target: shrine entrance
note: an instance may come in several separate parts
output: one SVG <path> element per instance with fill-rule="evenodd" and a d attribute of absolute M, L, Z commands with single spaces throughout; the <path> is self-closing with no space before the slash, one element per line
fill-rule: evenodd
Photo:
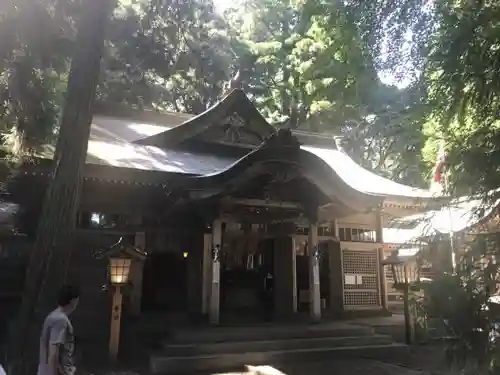
<path fill-rule="evenodd" d="M 210 323 L 216 325 L 223 321 L 225 315 L 237 316 L 240 321 L 246 317 L 278 318 L 282 319 L 295 314 L 298 308 L 297 263 L 294 237 L 299 226 L 306 229 L 308 246 L 310 250 L 303 268 L 307 271 L 307 299 L 310 319 L 317 321 L 321 318 L 322 302 L 321 294 L 333 295 L 332 287 L 320 288 L 322 278 L 327 283 L 324 276 L 320 275 L 321 250 L 318 243 L 318 223 L 356 212 L 358 205 L 364 207 L 363 197 L 331 175 L 331 169 L 327 163 L 303 151 L 298 141 L 289 132 L 280 131 L 268 139 L 258 148 L 227 169 L 219 173 L 191 178 L 188 185 L 171 185 L 169 193 L 169 207 L 189 208 L 203 216 L 207 229 L 203 247 L 202 275 L 202 313 L 208 316 Z M 324 273 L 341 273 L 340 257 L 327 261 Z"/>
<path fill-rule="evenodd" d="M 143 292 L 142 293 L 142 312 L 157 312 L 159 311 L 173 313 L 187 311 L 188 305 L 187 274 L 187 260 L 181 254 L 173 252 L 153 252 L 148 258 L 144 266 Z"/>
<path fill-rule="evenodd" d="M 318 259 L 320 286 L 320 300 L 321 308 L 334 312 L 338 312 L 342 310 L 342 293 L 341 256 L 340 244 L 336 238 L 322 235 L 324 236 L 318 236 L 318 250 L 319 254 Z M 308 236 L 302 235 L 295 236 L 296 256 L 296 267 L 298 306 L 298 312 L 306 312 L 309 310 L 310 302 L 309 288 L 310 284 L 309 258 L 311 255 L 308 244 Z"/>
<path fill-rule="evenodd" d="M 249 236 L 241 235 L 233 238 L 229 237 L 225 242 L 221 254 L 221 263 L 220 304 L 222 320 L 226 322 L 237 321 L 238 323 L 271 320 L 274 314 L 274 251 L 272 239 L 260 238 L 257 233 L 255 236 Z"/>
<path fill-rule="evenodd" d="M 207 238 L 205 243 L 203 291 L 204 311 L 212 324 L 241 324 L 273 320 L 282 321 L 295 320 L 299 307 L 298 295 L 301 288 L 304 295 L 303 308 L 309 310 L 309 316 L 314 320 L 320 320 L 323 300 L 331 293 L 327 281 L 331 269 L 329 256 L 325 255 L 324 266 L 320 268 L 321 254 L 330 251 L 327 245 L 324 250 L 319 248 L 318 237 L 318 223 L 304 216 L 304 205 L 296 201 L 275 201 L 253 198 L 242 198 L 233 196 L 220 198 L 217 203 L 220 208 L 221 216 L 210 225 L 211 234 Z M 299 266 L 296 248 L 297 227 L 307 228 L 307 241 L 310 248 L 302 258 Z M 340 259 L 336 259 L 336 273 L 340 268 Z M 320 288 L 321 280 L 324 280 L 325 287 Z"/>

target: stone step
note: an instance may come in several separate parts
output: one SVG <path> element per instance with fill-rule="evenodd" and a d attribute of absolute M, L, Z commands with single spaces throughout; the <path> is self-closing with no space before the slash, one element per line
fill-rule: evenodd
<path fill-rule="evenodd" d="M 249 341 L 227 342 L 187 344 L 172 344 L 169 342 L 163 342 L 164 353 L 171 357 L 193 356 L 223 354 L 274 351 L 321 348 L 330 347 L 344 347 L 357 346 L 380 345 L 392 343 L 392 338 L 387 335 L 368 335 L 366 336 L 326 337 L 304 338 L 290 338 L 279 340 L 265 340 Z"/>
<path fill-rule="evenodd" d="M 266 365 L 277 366 L 281 364 L 302 363 L 306 361 L 313 362 L 327 359 L 342 358 L 375 358 L 380 359 L 395 358 L 409 355 L 408 346 L 401 344 L 382 344 L 378 345 L 332 347 L 330 346 L 266 351 L 264 350 L 250 352 L 187 356 L 169 356 L 164 353 L 155 354 L 150 357 L 150 369 L 152 374 L 185 374 L 197 371 L 210 371 L 214 372 L 229 371 L 240 368 L 246 365 Z"/>
<path fill-rule="evenodd" d="M 370 336 L 375 333 L 373 327 L 367 326 L 354 325 L 346 323 L 325 324 L 317 324 L 290 326 L 273 326 L 223 327 L 216 327 L 212 329 L 206 329 L 179 331 L 175 333 L 173 339 L 169 344 L 195 344 L 223 342 L 260 341 L 282 340 L 308 338 L 337 337 L 349 337 Z"/>

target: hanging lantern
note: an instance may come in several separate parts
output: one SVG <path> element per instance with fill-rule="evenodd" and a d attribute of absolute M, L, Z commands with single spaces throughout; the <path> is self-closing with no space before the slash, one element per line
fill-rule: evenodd
<path fill-rule="evenodd" d="M 416 258 L 411 258 L 405 259 L 398 256 L 398 249 L 392 252 L 390 257 L 386 259 L 383 263 L 385 265 L 390 265 L 392 274 L 395 286 L 396 287 L 409 285 L 419 281 L 419 268 L 415 259 Z"/>
<path fill-rule="evenodd" d="M 123 254 L 119 254 L 122 256 L 113 256 L 109 258 L 109 276 L 111 284 L 116 285 L 124 285 L 128 283 L 130 271 L 131 266 L 132 258 L 127 256 Z"/>
<path fill-rule="evenodd" d="M 111 361 L 116 361 L 119 349 L 121 321 L 122 301 L 122 293 L 121 289 L 128 284 L 133 259 L 135 260 L 144 261 L 148 254 L 142 250 L 124 242 L 122 236 L 119 241 L 110 247 L 93 254 L 96 259 L 108 258 L 108 272 L 109 282 L 115 287 L 113 297 L 111 309 L 111 320 L 109 346 L 109 353 Z"/>
<path fill-rule="evenodd" d="M 112 285 L 119 286 L 124 286 L 129 282 L 132 263 L 132 259 L 145 260 L 147 256 L 147 253 L 131 245 L 124 242 L 122 237 L 118 242 L 106 249 L 93 254 L 96 259 L 108 258 L 108 273 L 109 281 Z"/>
<path fill-rule="evenodd" d="M 414 257 L 404 258 L 399 256 L 399 251 L 396 250 L 392 252 L 391 256 L 382 263 L 391 267 L 395 288 L 403 292 L 404 311 L 405 331 L 405 341 L 408 345 L 413 342 L 414 332 L 414 328 L 413 319 L 412 319 L 409 305 L 409 292 L 411 284 L 416 283 L 419 279 L 419 267 Z"/>

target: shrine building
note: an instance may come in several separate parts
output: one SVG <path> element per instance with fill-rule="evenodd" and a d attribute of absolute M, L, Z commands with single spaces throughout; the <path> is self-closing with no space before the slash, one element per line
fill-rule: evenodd
<path fill-rule="evenodd" d="M 175 113 L 159 113 L 124 110 L 94 115 L 91 131 L 78 222 L 77 238 L 72 252 L 70 276 L 80 282 L 84 295 L 79 313 L 89 319 L 108 321 L 109 295 L 101 291 L 106 283 L 107 261 L 95 259 L 93 254 L 116 243 L 119 239 L 147 253 L 146 259 L 133 264 L 130 285 L 124 293 L 124 313 L 139 316 L 150 313 L 174 314 L 188 321 L 201 320 L 213 324 L 235 323 L 263 319 L 263 310 L 270 309 L 274 320 L 291 319 L 295 316 L 308 316 L 314 320 L 360 311 L 384 312 L 388 307 L 388 291 L 382 263 L 384 256 L 383 230 L 393 218 L 411 215 L 425 210 L 434 199 L 431 192 L 396 183 L 373 173 L 356 164 L 329 135 L 282 129 L 278 131 L 264 119 L 242 90 L 233 89 L 211 108 L 197 116 Z M 51 170 L 50 157 L 24 166 L 16 179 L 10 198 L 21 206 L 24 216 L 36 224 Z M 272 294 L 272 302 L 262 300 L 263 291 Z"/>

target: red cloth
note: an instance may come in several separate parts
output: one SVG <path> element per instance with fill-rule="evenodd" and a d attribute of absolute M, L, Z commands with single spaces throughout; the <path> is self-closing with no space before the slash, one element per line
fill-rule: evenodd
<path fill-rule="evenodd" d="M 434 170 L 434 182 L 441 184 L 443 179 L 443 175 L 447 159 L 447 154 L 444 147 L 444 143 L 441 143 L 439 151 L 438 151 L 436 163 Z"/>
<path fill-rule="evenodd" d="M 435 167 L 434 174 L 434 182 L 442 184 L 443 172 L 445 163 L 444 160 L 443 161 L 439 161 Z"/>

